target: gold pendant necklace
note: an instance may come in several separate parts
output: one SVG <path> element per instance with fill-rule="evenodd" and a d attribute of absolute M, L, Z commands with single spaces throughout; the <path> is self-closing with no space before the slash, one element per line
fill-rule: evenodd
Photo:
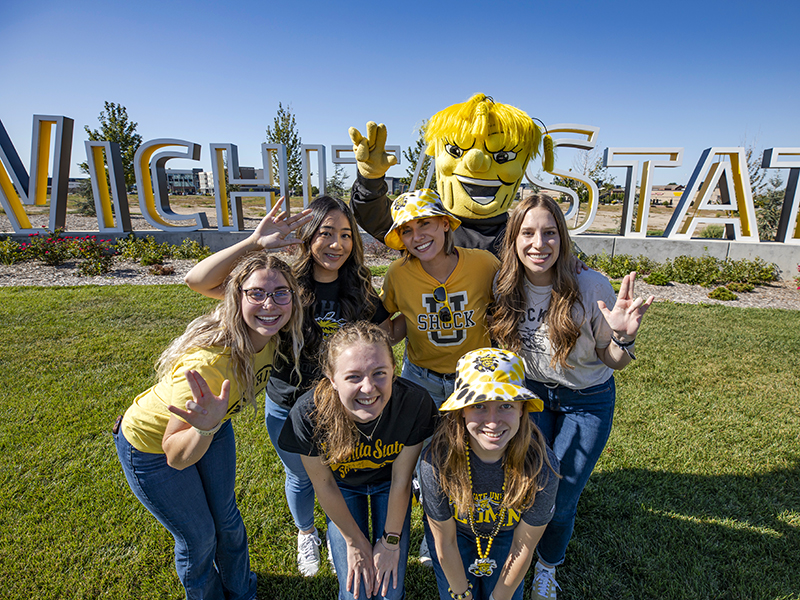
<path fill-rule="evenodd" d="M 476 531 L 474 524 L 473 511 L 468 512 L 468 521 L 472 531 L 475 536 L 478 558 L 476 558 L 468 568 L 469 572 L 477 577 L 491 576 L 497 565 L 496 560 L 488 558 L 494 538 L 496 537 L 504 520 L 506 510 L 505 501 L 505 496 L 506 478 L 504 472 L 504 480 L 501 495 L 501 507 L 493 531 L 490 535 L 480 534 Z M 469 444 L 467 441 L 466 455 L 470 486 L 471 495 L 473 491 Z M 481 547 L 481 537 L 488 540 L 487 546 L 484 552 Z"/>
<path fill-rule="evenodd" d="M 380 414 L 370 435 L 368 435 L 362 431 L 356 425 L 356 429 L 371 443 L 374 435 L 376 431 L 382 417 L 383 413 L 385 409 Z"/>

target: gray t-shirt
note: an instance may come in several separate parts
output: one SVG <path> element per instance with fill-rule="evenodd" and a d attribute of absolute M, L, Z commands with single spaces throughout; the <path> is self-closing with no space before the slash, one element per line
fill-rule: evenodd
<path fill-rule="evenodd" d="M 473 517 L 476 531 L 481 534 L 491 534 L 500 512 L 504 474 L 502 460 L 489 464 L 484 463 L 470 450 L 470 459 L 472 470 L 473 494 L 476 511 Z M 438 470 L 431 464 L 430 445 L 423 453 L 420 469 L 420 474 L 424 513 L 431 519 L 442 522 L 452 517 L 456 520 L 457 527 L 467 532 L 472 532 L 466 515 L 459 516 L 454 506 L 443 492 L 438 480 Z M 545 526 L 552 518 L 559 480 L 545 463 L 539 478 L 539 486 L 544 488 L 537 492 L 532 506 L 521 514 L 512 510 L 506 511 L 500 531 L 510 530 L 515 528 L 521 519 L 530 526 Z M 551 464 L 557 472 L 560 463 L 548 446 L 547 454 Z"/>
<path fill-rule="evenodd" d="M 567 358 L 567 363 L 574 368 L 551 367 L 550 361 L 554 353 L 549 338 L 549 331 L 545 318 L 550 303 L 552 286 L 535 286 L 525 279 L 525 290 L 527 309 L 519 325 L 519 332 L 522 339 L 521 355 L 525 363 L 526 377 L 541 383 L 562 385 L 571 389 L 583 389 L 604 383 L 613 374 L 613 370 L 604 364 L 597 355 L 596 348 L 605 348 L 610 344 L 612 332 L 597 304 L 597 300 L 603 300 L 611 311 L 616 301 L 616 296 L 607 278 L 599 272 L 590 270 L 581 272 L 577 277 L 581 301 L 573 306 L 572 318 L 580 324 L 580 335 L 575 346 Z"/>

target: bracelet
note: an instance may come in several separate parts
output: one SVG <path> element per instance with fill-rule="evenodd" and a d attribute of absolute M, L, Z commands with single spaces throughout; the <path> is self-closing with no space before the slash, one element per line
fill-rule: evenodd
<path fill-rule="evenodd" d="M 202 430 L 198 428 L 193 426 L 193 428 L 199 435 L 204 436 L 213 436 L 221 427 L 224 421 L 224 419 L 218 423 L 215 427 L 210 430 Z"/>
<path fill-rule="evenodd" d="M 633 352 L 632 347 L 635 343 L 635 338 L 627 342 L 623 342 L 619 340 L 612 333 L 611 341 L 621 349 L 629 356 L 631 360 L 636 360 L 636 357 Z"/>
<path fill-rule="evenodd" d="M 455 594 L 449 586 L 448 591 L 450 595 L 453 600 L 465 600 L 470 594 L 473 588 L 473 584 L 468 582 L 468 587 L 466 591 L 460 594 Z"/>

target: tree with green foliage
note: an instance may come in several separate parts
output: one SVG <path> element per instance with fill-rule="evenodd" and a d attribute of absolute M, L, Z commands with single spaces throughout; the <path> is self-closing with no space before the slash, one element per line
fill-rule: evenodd
<path fill-rule="evenodd" d="M 105 141 L 114 142 L 119 145 L 126 188 L 130 189 L 135 183 L 134 157 L 136 152 L 142 143 L 142 138 L 136 131 L 138 123 L 130 121 L 125 106 L 111 102 L 105 101 L 104 108 L 99 114 L 100 129 L 92 129 L 87 125 L 83 126 L 90 141 Z M 95 211 L 91 182 L 87 180 L 80 185 L 79 194 L 85 199 L 78 207 L 80 213 L 94 215 Z M 87 161 L 79 164 L 82 173 L 89 174 L 89 167 Z"/>
<path fill-rule="evenodd" d="M 326 180 L 326 194 L 339 199 L 346 200 L 348 197 L 350 192 L 350 188 L 347 184 L 348 175 L 341 164 L 336 164 L 334 174 Z"/>
<path fill-rule="evenodd" d="M 301 148 L 302 142 L 298 132 L 295 117 L 289 104 L 285 109 L 279 101 L 279 107 L 272 127 L 267 126 L 266 135 L 268 143 L 280 143 L 285 145 L 287 158 L 287 186 L 290 195 L 294 195 L 298 190 L 302 189 Z M 274 181 L 280 185 L 280 180 L 277 161 L 274 161 L 272 165 Z"/>
<path fill-rule="evenodd" d="M 413 146 L 409 146 L 403 153 L 403 157 L 408 162 L 407 173 L 407 177 L 401 178 L 401 182 L 405 187 L 410 186 L 412 180 L 419 160 L 425 161 L 426 157 L 425 152 L 427 145 L 424 139 L 425 130 L 427 126 L 427 120 L 425 120 L 419 128 L 417 140 Z M 428 160 L 422 166 L 416 185 L 420 187 L 424 185 L 429 171 L 432 167 L 432 161 Z M 429 187 L 436 190 L 436 176 L 435 169 Z"/>
<path fill-rule="evenodd" d="M 763 193 L 754 196 L 754 204 L 757 211 L 756 216 L 760 239 L 764 241 L 774 241 L 778 225 L 784 200 L 785 192 L 782 188 L 783 182 L 778 172 L 768 182 L 768 189 Z"/>

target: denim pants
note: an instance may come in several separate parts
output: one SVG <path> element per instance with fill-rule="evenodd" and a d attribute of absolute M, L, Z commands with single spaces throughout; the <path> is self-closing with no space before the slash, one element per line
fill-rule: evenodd
<path fill-rule="evenodd" d="M 559 565 L 563 563 L 567 546 L 573 532 L 578 501 L 592 471 L 602 452 L 609 437 L 612 425 L 615 402 L 615 383 L 612 375 L 605 383 L 580 390 L 574 390 L 561 386 L 552 387 L 526 379 L 526 386 L 544 401 L 544 411 L 529 413 L 532 420 L 540 429 L 560 462 L 561 478 L 556 498 L 554 515 L 539 543 L 537 550 L 541 560 L 550 565 Z"/>
<path fill-rule="evenodd" d="M 383 533 L 385 526 L 391 481 L 373 485 L 353 486 L 338 482 L 339 489 L 350 512 L 359 528 L 373 546 Z M 331 551 L 339 583 L 339 600 L 350 600 L 354 598 L 353 593 L 346 590 L 348 573 L 346 541 L 334 523 L 326 516 Z M 384 597 L 378 593 L 373 597 L 391 600 L 401 600 L 405 597 L 404 590 L 404 579 L 408 558 L 410 531 L 411 504 L 409 495 L 408 507 L 401 534 L 399 554 L 397 589 L 393 589 L 394 579 L 391 578 L 388 588 L 388 594 Z M 356 583 L 360 586 L 359 593 L 359 600 L 365 600 L 367 597 L 362 578 Z M 370 516 L 372 527 L 372 536 L 369 528 Z"/>
<path fill-rule="evenodd" d="M 455 379 L 446 379 L 432 373 L 427 369 L 416 365 L 410 362 L 405 355 L 403 362 L 401 377 L 422 386 L 430 394 L 438 409 L 454 391 Z"/>
<path fill-rule="evenodd" d="M 498 581 L 512 545 L 514 530 L 501 531 L 493 540 L 489 557 L 495 561 L 497 565 L 491 576 L 478 577 L 469 572 L 469 567 L 478 556 L 475 536 L 470 532 L 464 531 L 461 527 L 457 527 L 457 543 L 467 580 L 473 585 L 473 599 L 478 600 L 488 600 Z M 440 600 L 450 600 L 449 584 L 440 565 L 433 536 L 427 520 L 424 520 L 425 534 L 433 564 Z M 513 593 L 512 600 L 523 600 L 524 580 Z M 482 540 L 482 551 L 486 548 L 487 540 Z"/>
<path fill-rule="evenodd" d="M 265 419 L 270 439 L 283 465 L 285 473 L 285 493 L 288 505 L 296 526 L 301 531 L 308 531 L 314 527 L 314 503 L 315 497 L 312 483 L 308 477 L 301 459 L 301 455 L 284 451 L 279 447 L 278 442 L 281 431 L 288 417 L 290 410 L 274 402 L 266 395 L 265 406 Z"/>
<path fill-rule="evenodd" d="M 235 438 L 230 420 L 222 425 L 205 454 L 197 463 L 182 470 L 174 469 L 167 464 L 166 455 L 141 452 L 130 445 L 122 433 L 113 434 L 118 456 L 129 485 L 135 496 L 172 535 L 175 541 L 175 563 L 178 576 L 185 589 L 187 599 L 250 600 L 256 597 L 256 573 L 251 573 L 246 530 L 236 503 L 234 488 L 236 469 Z"/>

